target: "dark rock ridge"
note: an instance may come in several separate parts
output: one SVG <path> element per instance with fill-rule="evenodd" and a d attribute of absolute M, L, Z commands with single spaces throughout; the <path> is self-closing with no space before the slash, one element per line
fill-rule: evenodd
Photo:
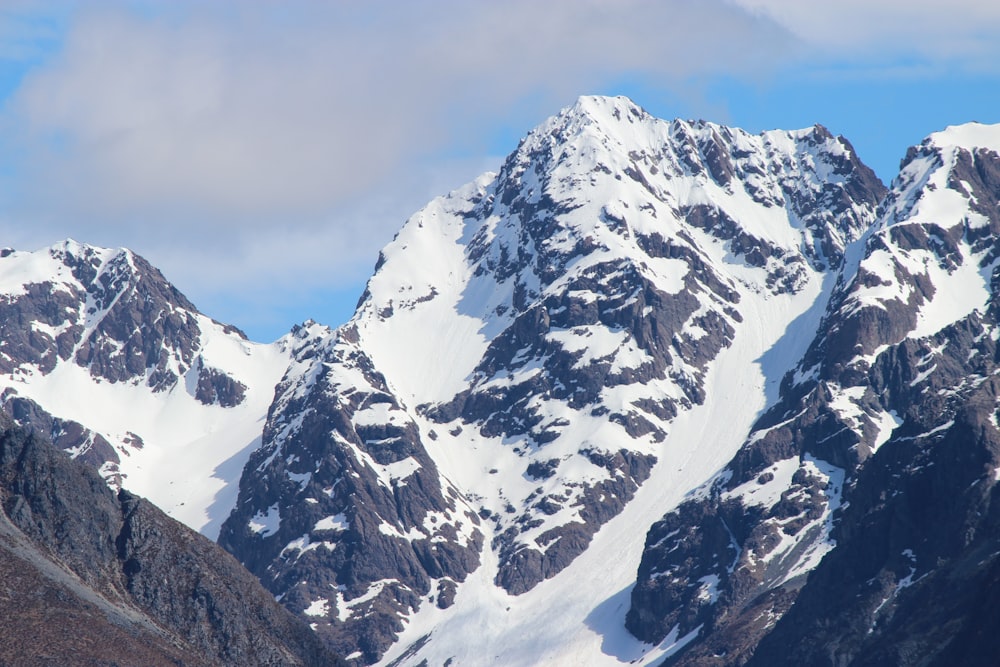
<path fill-rule="evenodd" d="M 991 150 L 953 147 L 934 137 L 909 153 L 881 209 L 881 219 L 864 241 L 861 262 L 846 266 L 817 336 L 796 370 L 783 379 L 780 401 L 759 419 L 746 443 L 724 472 L 650 529 L 628 617 L 628 629 L 646 641 L 697 635 L 667 662 L 686 665 L 901 665 L 994 664 L 997 646 L 985 600 L 996 585 L 996 485 L 1000 437 L 996 419 L 997 262 L 1000 215 L 987 205 L 1000 195 L 1000 156 Z M 965 293 L 983 296 L 961 310 L 952 304 Z"/>
<path fill-rule="evenodd" d="M 0 597 L 0 663 L 26 665 L 94 664 L 109 665 L 330 665 L 341 664 L 301 622 L 283 610 L 249 573 L 215 544 L 175 522 L 144 500 L 124 491 L 113 493 L 96 473 L 80 462 L 71 460 L 42 437 L 15 427 L 6 416 L 0 418 L 0 569 L 5 591 Z"/>
<path fill-rule="evenodd" d="M 220 533 L 220 544 L 238 556 L 290 610 L 306 617 L 317 634 L 342 655 L 359 657 L 366 663 L 374 662 L 402 629 L 400 616 L 416 609 L 425 598 L 443 608 L 448 607 L 456 585 L 478 566 L 482 539 L 478 517 L 441 476 L 421 444 L 415 424 L 391 394 L 384 380 L 361 350 L 351 343 L 349 329 L 331 337 L 329 330 L 311 323 L 294 331 L 294 361 L 281 384 L 265 428 L 262 447 L 253 454 L 241 479 L 239 501 Z"/>
<path fill-rule="evenodd" d="M 760 643 L 750 664 L 852 664 L 994 665 L 1000 642 L 996 635 L 993 603 L 1000 571 L 1000 521 L 996 470 L 1000 467 L 1000 432 L 996 427 L 997 365 L 996 331 L 997 311 L 992 307 L 984 322 L 976 315 L 960 322 L 928 340 L 901 345 L 880 357 L 871 371 L 875 386 L 887 392 L 887 402 L 898 408 L 902 423 L 862 466 L 834 535 L 839 544 L 812 574 L 793 608 Z M 926 376 L 927 362 L 937 366 Z"/>
<path fill-rule="evenodd" d="M 15 424 L 48 440 L 57 447 L 66 451 L 72 457 L 98 470 L 111 468 L 120 462 L 119 454 L 111 444 L 102 435 L 87 428 L 78 422 L 53 416 L 34 401 L 17 395 L 15 391 L 9 389 L 0 394 L 0 403 L 4 413 L 12 419 Z M 120 487 L 121 477 L 112 473 L 104 478 L 113 486 Z M 142 447 L 141 440 L 135 440 L 135 446 Z"/>

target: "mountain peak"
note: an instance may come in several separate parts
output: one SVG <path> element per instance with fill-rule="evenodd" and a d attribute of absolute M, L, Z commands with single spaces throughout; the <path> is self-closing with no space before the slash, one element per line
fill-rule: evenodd
<path fill-rule="evenodd" d="M 712 396 L 711 366 L 732 348 L 756 360 L 763 345 L 828 293 L 822 284 L 841 261 L 844 247 L 870 225 L 883 185 L 823 128 L 755 135 L 703 121 L 664 121 L 651 116 L 625 97 L 585 96 L 532 130 L 498 171 L 434 201 L 412 216 L 382 253 L 353 319 L 332 333 L 306 324 L 298 330 L 292 363 L 275 394 L 260 448 L 246 469 L 236 509 L 219 538 L 339 648 L 373 663 L 394 639 L 401 618 L 420 614 L 429 600 L 440 610 L 461 602 L 450 593 L 482 564 L 489 564 L 475 584 L 524 596 L 571 565 L 650 480 L 655 462 L 676 456 L 665 444 L 677 420 Z M 676 467 L 660 464 L 663 487 L 671 487 Z M 358 635 L 378 626 L 379 642 L 359 644 Z"/>
<path fill-rule="evenodd" d="M 131 251 L 124 248 L 108 248 L 80 242 L 72 238 L 67 238 L 48 247 L 42 251 L 53 258 L 63 262 L 68 266 L 76 260 L 95 261 L 102 264 L 116 258 L 131 258 L 135 256 Z M 125 260 L 132 264 L 130 259 Z"/>
<path fill-rule="evenodd" d="M 948 126 L 943 130 L 932 134 L 925 140 L 925 144 L 941 148 L 955 147 L 969 149 L 985 148 L 996 151 L 1000 149 L 1000 124 L 984 124 L 977 122 L 969 122 L 964 124 Z"/>
<path fill-rule="evenodd" d="M 602 146 L 606 148 L 616 144 L 627 145 L 635 143 L 636 139 L 648 133 L 651 124 L 661 123 L 624 95 L 616 97 L 590 95 L 579 97 L 575 102 L 530 131 L 510 158 L 552 151 L 557 147 L 564 148 L 576 146 L 588 152 L 595 148 L 599 151 Z"/>
<path fill-rule="evenodd" d="M 121 252 L 125 250 L 121 248 L 114 250 L 91 244 L 80 242 L 71 237 L 67 238 L 54 244 L 48 248 L 51 250 L 61 251 L 76 255 L 81 255 L 96 252 Z"/>
<path fill-rule="evenodd" d="M 630 116 L 636 118 L 649 118 L 649 114 L 628 97 L 623 96 L 582 95 L 573 104 L 556 117 L 586 117 L 598 122 L 608 123 L 614 121 L 619 121 Z"/>
<path fill-rule="evenodd" d="M 973 122 L 951 126 L 930 135 L 918 145 L 910 147 L 901 163 L 900 171 L 883 206 L 886 212 L 881 226 L 892 225 L 901 221 L 931 223 L 950 229 L 961 225 L 979 230 L 974 235 L 983 236 L 985 230 L 1000 231 L 1000 216 L 997 212 L 997 187 L 1000 182 L 1000 159 L 1000 124 L 988 125 Z"/>

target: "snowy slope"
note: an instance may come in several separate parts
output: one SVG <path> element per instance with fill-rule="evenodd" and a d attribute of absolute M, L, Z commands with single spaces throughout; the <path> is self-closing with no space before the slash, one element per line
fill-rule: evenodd
<path fill-rule="evenodd" d="M 674 634 L 655 645 L 638 640 L 625 630 L 625 615 L 629 607 L 629 595 L 642 554 L 646 528 L 725 464 L 742 442 L 758 413 L 766 404 L 768 390 L 801 353 L 817 314 L 805 312 L 819 296 L 820 282 L 796 297 L 772 299 L 743 310 L 755 324 L 737 332 L 733 346 L 723 351 L 711 367 L 705 390 L 712 399 L 678 415 L 658 451 L 663 460 L 621 513 L 602 527 L 587 550 L 554 578 L 517 597 L 508 594 L 493 583 L 496 562 L 487 561 L 459 591 L 454 608 L 442 611 L 428 607 L 420 612 L 382 663 L 389 664 L 425 635 L 432 639 L 401 664 L 443 664 L 451 657 L 455 664 L 514 664 L 581 665 L 655 664 L 683 642 Z M 762 362 L 761 357 L 779 343 L 785 356 Z M 788 323 L 805 314 L 793 327 Z"/>
<path fill-rule="evenodd" d="M 714 473 L 739 447 L 755 415 L 777 396 L 777 381 L 806 349 L 846 247 L 870 225 L 883 188 L 846 143 L 820 128 L 754 135 L 710 123 L 656 120 L 624 98 L 583 98 L 527 136 L 498 173 L 485 176 L 418 212 L 383 251 L 355 317 L 340 330 L 301 332 L 294 363 L 282 381 L 261 450 L 246 469 L 237 510 L 225 526 L 220 540 L 340 650 L 363 662 L 377 661 L 407 623 L 404 638 L 384 659 L 388 660 L 432 630 L 431 640 L 405 662 L 465 651 L 457 644 L 472 628 L 516 663 L 518 639 L 566 594 L 581 595 L 559 632 L 548 624 L 532 650 L 559 653 L 574 645 L 586 653 L 606 643 L 600 634 L 618 628 L 603 650 L 609 662 L 642 649 L 621 630 L 625 606 L 598 622 L 586 616 L 626 590 L 641 552 L 640 534 L 663 510 Z M 599 570 L 626 543 L 625 566 L 610 576 Z M 732 410 L 714 396 L 732 396 L 741 413 L 728 418 Z M 697 437 L 706 422 L 721 430 L 706 441 Z M 580 591 L 580 578 L 596 582 Z"/>
<path fill-rule="evenodd" d="M 995 240 L 1000 228 L 998 201 L 1000 134 L 996 127 L 971 123 L 930 135 L 924 142 L 910 150 L 882 206 L 879 219 L 855 252 L 855 259 L 847 265 L 828 317 L 831 326 L 821 333 L 801 365 L 795 381 L 800 384 L 821 378 L 843 418 L 865 436 L 863 450 L 876 449 L 896 424 L 890 414 L 875 408 L 875 397 L 861 388 L 852 389 L 852 377 L 867 371 L 880 354 L 904 340 L 926 338 L 976 312 L 984 313 L 992 298 L 992 277 L 1000 259 Z"/>
<path fill-rule="evenodd" d="M 44 431 L 61 445 L 98 467 L 109 481 L 147 497 L 175 518 L 213 538 L 235 501 L 239 475 L 248 456 L 259 444 L 263 424 L 277 382 L 289 362 L 285 340 L 267 346 L 249 341 L 237 330 L 220 324 L 199 313 L 144 260 L 128 250 L 110 250 L 67 241 L 35 252 L 3 251 L 0 261 L 0 311 L 4 316 L 0 366 L 5 410 Z"/>
<path fill-rule="evenodd" d="M 649 533 L 628 618 L 629 629 L 643 638 L 657 641 L 673 632 L 692 633 L 691 644 L 679 664 L 696 664 L 724 650 L 735 665 L 746 659 L 793 607 L 805 578 L 829 553 L 842 570 L 868 572 L 854 599 L 868 601 L 876 569 L 900 570 L 898 562 L 870 563 L 872 536 L 852 542 L 885 508 L 885 502 L 857 492 L 857 485 L 899 484 L 899 495 L 922 465 L 884 464 L 903 448 L 917 449 L 949 436 L 967 401 L 980 402 L 988 387 L 991 331 L 1000 226 L 1000 143 L 997 128 L 971 124 L 935 134 L 909 152 L 871 230 L 851 248 L 817 335 L 793 373 L 783 379 L 780 400 L 756 423 L 737 454 L 703 491 L 658 522 Z M 878 617 L 879 609 L 836 607 L 819 613 L 818 595 L 828 595 L 847 574 L 827 571 L 825 592 L 807 595 L 816 616 Z M 914 498 L 898 501 L 903 505 L 925 502 L 926 483 L 914 482 Z M 776 642 L 761 665 L 789 659 Z M 817 658 L 802 644 L 794 664 L 809 663 Z M 847 653 L 849 630 L 842 636 L 827 635 Z M 712 584 L 710 593 L 688 587 L 692 580 Z M 785 635 L 803 636 L 792 616 Z M 846 521 L 843 510 L 853 505 L 854 520 Z M 980 473 L 970 470 L 951 474 L 953 478 Z M 899 536 L 914 528 L 894 527 Z M 918 451 L 913 459 L 936 456 Z M 695 631 L 712 626 L 710 634 Z"/>

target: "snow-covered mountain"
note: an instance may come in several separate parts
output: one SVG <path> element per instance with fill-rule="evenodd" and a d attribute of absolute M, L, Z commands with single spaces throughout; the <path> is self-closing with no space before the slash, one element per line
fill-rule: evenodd
<path fill-rule="evenodd" d="M 77 457 L 97 467 L 110 482 L 144 495 L 172 516 L 213 538 L 234 504 L 240 472 L 251 452 L 259 446 L 262 426 L 278 380 L 288 365 L 289 356 L 285 340 L 268 345 L 249 342 L 238 329 L 220 324 L 203 315 L 150 264 L 129 250 L 110 250 L 68 241 L 34 252 L 0 251 L 0 399 L 4 410 L 22 424 L 30 424 Z"/>
<path fill-rule="evenodd" d="M 453 657 L 462 665 L 484 650 L 506 664 L 591 653 L 600 661 L 603 627 L 623 626 L 625 611 L 588 623 L 595 608 L 627 587 L 639 563 L 644 529 L 686 491 L 706 480 L 734 454 L 777 379 L 805 352 L 848 246 L 871 225 L 884 188 L 846 143 L 822 128 L 755 135 L 713 124 L 658 121 L 624 98 L 585 98 L 530 133 L 502 167 L 416 213 L 383 252 L 353 320 L 334 332 L 312 326 L 298 331 L 294 362 L 279 387 L 260 448 L 246 468 L 236 509 L 219 539 L 342 652 L 368 662 L 377 661 L 402 630 L 403 638 L 387 659 L 409 646 L 412 662 Z M 705 422 L 721 429 L 709 440 L 698 430 Z"/>
<path fill-rule="evenodd" d="M 949 128 L 910 150 L 889 190 L 860 162 L 850 144 L 820 127 L 755 135 L 711 123 L 657 120 L 625 98 L 584 97 L 528 134 L 501 167 L 418 211 L 382 252 L 352 320 L 335 330 L 309 321 L 272 345 L 258 345 L 204 316 L 137 255 L 67 242 L 36 253 L 0 252 L 0 366 L 4 411 L 123 484 L 220 542 L 329 645 L 357 665 L 607 665 L 992 664 L 1000 640 L 989 630 L 1000 577 L 1000 503 L 992 501 L 1000 474 L 999 384 L 1000 128 L 973 124 Z"/>
<path fill-rule="evenodd" d="M 781 400 L 757 421 L 740 451 L 717 477 L 650 530 L 628 621 L 630 630 L 649 642 L 680 636 L 690 643 L 678 664 L 705 664 L 724 650 L 729 664 L 740 664 L 752 655 L 756 664 L 910 664 L 909 651 L 940 664 L 979 664 L 989 653 L 981 643 L 964 656 L 948 643 L 980 622 L 967 604 L 982 593 L 981 579 L 992 577 L 998 537 L 990 506 L 1000 461 L 996 415 L 997 268 L 1000 257 L 1000 128 L 970 124 L 935 134 L 909 152 L 872 228 L 849 254 L 827 312 L 807 353 L 782 383 Z M 804 578 L 829 554 L 816 575 Z M 947 624 L 950 630 L 917 629 Z"/>

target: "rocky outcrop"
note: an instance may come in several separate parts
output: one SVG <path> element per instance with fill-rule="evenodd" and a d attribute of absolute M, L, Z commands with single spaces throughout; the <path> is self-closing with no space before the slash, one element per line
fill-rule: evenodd
<path fill-rule="evenodd" d="M 5 593 L 0 598 L 0 628 L 6 640 L 0 643 L 0 659 L 6 664 L 132 664 L 137 660 L 150 665 L 339 665 L 306 626 L 282 609 L 234 559 L 208 540 L 172 520 L 145 501 L 124 491 L 115 494 L 89 467 L 66 456 L 41 437 L 14 426 L 4 416 L 0 436 L 0 549 Z"/>
<path fill-rule="evenodd" d="M 457 584 L 478 566 L 482 539 L 478 517 L 440 475 L 421 443 L 417 429 L 365 355 L 344 336 L 329 338 L 327 329 L 311 323 L 294 331 L 294 365 L 278 388 L 276 401 L 264 431 L 264 444 L 250 458 L 241 481 L 238 504 L 222 528 L 219 543 L 237 556 L 289 609 L 303 616 L 319 636 L 342 655 L 357 657 L 367 663 L 376 661 L 402 628 L 400 617 L 427 602 L 446 608 Z"/>

